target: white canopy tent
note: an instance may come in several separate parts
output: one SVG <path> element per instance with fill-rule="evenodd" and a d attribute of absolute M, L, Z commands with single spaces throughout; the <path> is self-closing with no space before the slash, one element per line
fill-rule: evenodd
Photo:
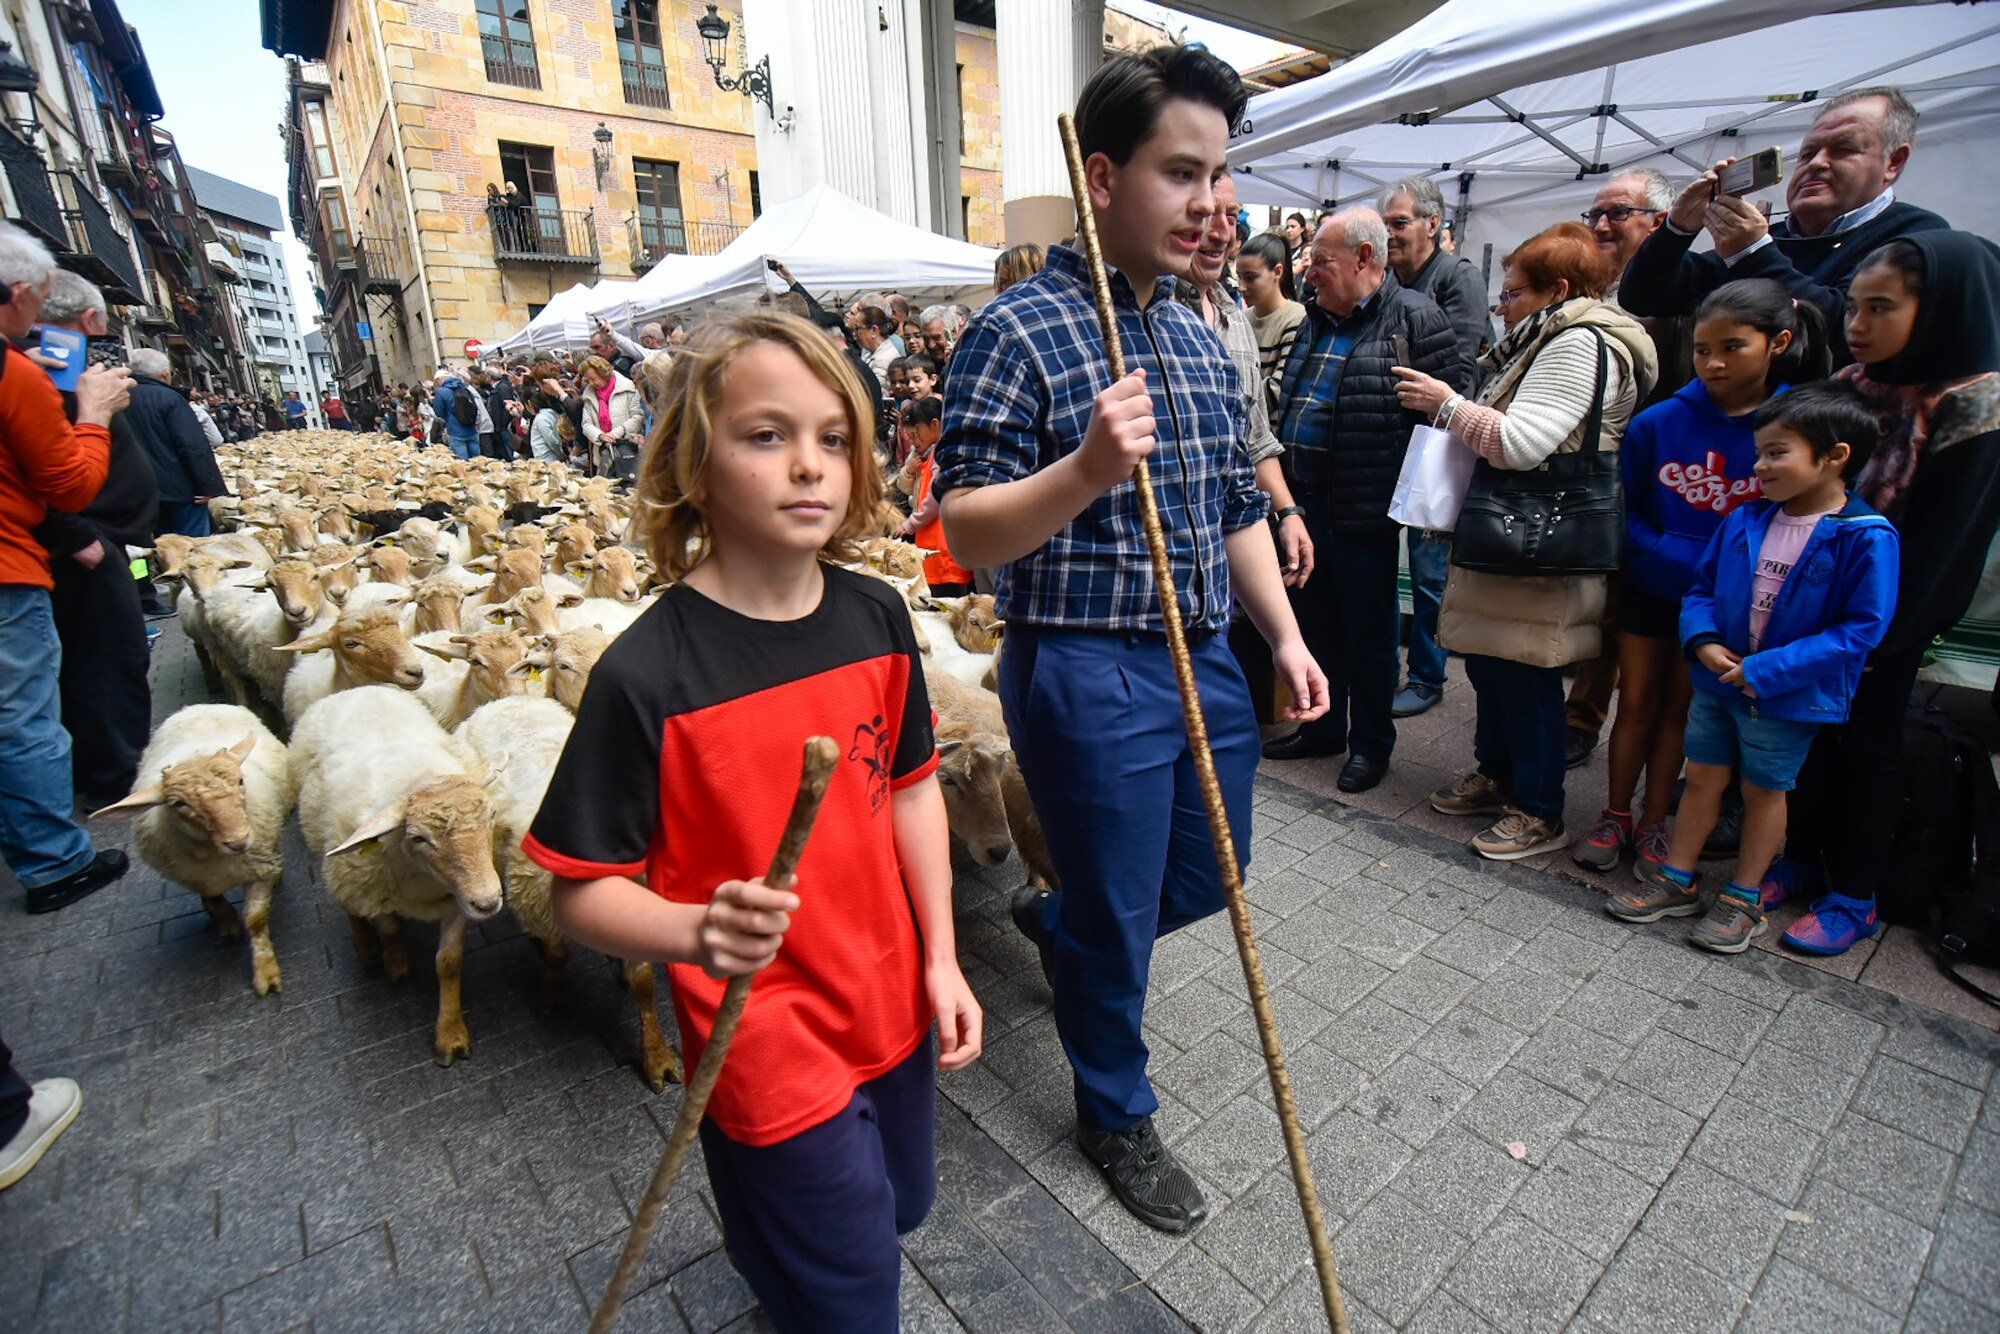
<path fill-rule="evenodd" d="M 1887 82 L 1903 89 L 1921 113 L 1918 144 L 1897 192 L 1971 230 L 2000 234 L 2000 164 L 1991 150 L 2000 121 L 2000 6 L 1931 4 L 1869 9 L 1828 0 L 1540 0 L 1496 23 L 1485 0 L 1453 0 L 1393 38 L 1320 78 L 1254 99 L 1230 154 L 1243 202 L 1306 211 L 1370 199 L 1387 182 L 1412 174 L 1434 178 L 1459 218 L 1460 252 L 1478 260 L 1486 243 L 1498 254 L 1551 222 L 1578 215 L 1604 181 L 1624 168 L 1646 164 L 1684 181 L 1716 160 L 1778 144 L 1791 156 L 1819 103 L 1845 89 Z"/>
<path fill-rule="evenodd" d="M 634 283 L 606 282 L 587 289 L 580 286 L 558 295 L 528 326 L 500 344 L 505 351 L 579 344 L 598 316 L 623 329 L 725 300 L 786 290 L 766 264 L 770 258 L 783 262 L 802 285 L 813 292 L 860 292 L 888 289 L 913 297 L 958 298 L 991 287 L 997 252 L 902 223 L 823 185 L 768 209 L 727 248 L 712 256 L 667 256 Z"/>

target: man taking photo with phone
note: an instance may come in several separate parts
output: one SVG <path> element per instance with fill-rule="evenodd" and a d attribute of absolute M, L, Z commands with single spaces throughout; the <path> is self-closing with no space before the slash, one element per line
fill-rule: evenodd
<path fill-rule="evenodd" d="M 1726 159 L 1682 191 L 1664 224 L 1638 248 L 1618 287 L 1620 305 L 1633 314 L 1654 317 L 1691 314 L 1705 296 L 1728 281 L 1755 277 L 1774 278 L 1797 298 L 1819 305 L 1835 338 L 1840 363 L 1849 359 L 1840 333 L 1848 279 L 1870 252 L 1893 238 L 1949 226 L 1941 216 L 1896 199 L 1893 188 L 1912 152 L 1917 116 L 1908 99 L 1895 87 L 1877 86 L 1842 94 L 1824 104 L 1803 139 L 1786 190 L 1789 215 L 1773 225 L 1748 199 L 1719 190 L 1719 176 L 1735 159 Z M 1692 253 L 1694 238 L 1705 229 L 1714 241 L 1712 253 Z"/>

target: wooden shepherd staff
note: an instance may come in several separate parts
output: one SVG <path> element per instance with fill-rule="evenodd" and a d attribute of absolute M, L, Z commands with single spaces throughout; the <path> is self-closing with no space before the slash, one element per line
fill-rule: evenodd
<path fill-rule="evenodd" d="M 611 1328 L 645 1254 L 672 1185 L 695 1138 L 708 1101 L 717 1082 L 748 999 L 753 975 L 731 977 L 693 1078 L 689 1082 L 671 1135 L 646 1191 L 611 1279 L 589 1326 L 590 1334 L 605 1334 Z M 805 742 L 803 769 L 795 801 L 780 841 L 763 881 L 773 889 L 787 889 L 812 829 L 840 751 L 833 739 L 819 736 Z"/>
<path fill-rule="evenodd" d="M 1135 482 L 1186 726 L 1204 800 L 1239 955 L 1242 964 L 1293 1177 L 1308 1232 L 1316 1270 L 1330 1327 L 1337 1334 L 1346 1334 L 1349 1328 L 1332 1252 L 1281 1047 L 1272 1004 L 1254 936 L 1224 799 L 1214 764 L 1181 617 L 1167 547 L 1147 461 L 1136 465 Z M 1096 307 L 1114 382 L 1125 377 L 1126 369 L 1107 275 L 1101 253 L 1074 119 L 1064 112 L 1059 117 L 1081 237 L 1093 285 Z"/>

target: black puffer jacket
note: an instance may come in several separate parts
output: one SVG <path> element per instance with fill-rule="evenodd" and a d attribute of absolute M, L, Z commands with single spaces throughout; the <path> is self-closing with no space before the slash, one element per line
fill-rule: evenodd
<path fill-rule="evenodd" d="M 148 376 L 136 375 L 128 406 L 120 415 L 152 461 L 159 502 L 185 504 L 199 496 L 207 498 L 230 494 L 206 438 L 183 393 L 174 386 Z"/>
<path fill-rule="evenodd" d="M 1409 365 L 1466 393 L 1475 369 L 1462 353 L 1457 335 L 1436 301 L 1401 286 L 1391 272 L 1367 308 L 1332 395 L 1331 423 L 1308 421 L 1308 414 L 1325 413 L 1327 396 L 1306 383 L 1315 345 L 1335 321 L 1307 296 L 1306 314 L 1283 372 L 1273 426 L 1284 446 L 1286 474 L 1312 533 L 1377 533 L 1397 526 L 1386 516 L 1413 428 L 1426 422 L 1421 414 L 1405 410 L 1395 394 L 1394 365 Z M 1293 444 L 1330 437 L 1331 450 L 1293 450 Z"/>

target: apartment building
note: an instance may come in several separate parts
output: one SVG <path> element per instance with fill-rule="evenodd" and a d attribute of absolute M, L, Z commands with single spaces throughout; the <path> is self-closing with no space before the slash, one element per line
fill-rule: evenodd
<path fill-rule="evenodd" d="M 286 228 L 281 204 L 276 196 L 192 166 L 187 169 L 201 211 L 214 227 L 236 275 L 228 290 L 262 397 L 280 399 L 294 389 L 310 403 L 309 418 L 315 426 L 320 424 L 303 328 L 278 239 Z"/>

